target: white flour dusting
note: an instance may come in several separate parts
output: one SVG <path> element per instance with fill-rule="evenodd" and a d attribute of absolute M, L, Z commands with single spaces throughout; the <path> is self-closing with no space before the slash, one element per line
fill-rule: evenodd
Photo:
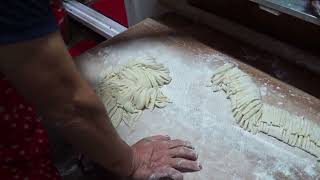
<path fill-rule="evenodd" d="M 108 67 L 126 63 L 129 59 L 148 56 L 157 58 L 157 62 L 162 63 L 170 69 L 173 80 L 169 85 L 163 88 L 164 94 L 168 96 L 173 103 L 162 109 L 158 109 L 153 112 L 145 111 L 143 115 L 137 122 L 135 127 L 129 128 L 123 124 L 118 128 L 118 132 L 127 142 L 131 144 L 144 137 L 159 134 L 167 134 L 175 138 L 180 138 L 189 140 L 196 146 L 203 169 L 201 172 L 187 174 L 184 179 L 191 180 L 236 179 L 299 179 L 304 178 L 311 179 L 315 179 L 319 173 L 319 166 L 314 157 L 298 149 L 293 148 L 289 146 L 263 134 L 253 135 L 240 128 L 235 124 L 231 113 L 230 104 L 223 92 L 212 93 L 206 85 L 214 70 L 213 61 L 224 61 L 231 58 L 223 54 L 192 54 L 181 49 L 167 46 L 157 40 L 147 39 L 142 39 L 108 47 L 100 52 L 97 58 L 100 61 L 104 61 L 102 69 Z M 262 92 L 267 93 L 267 89 L 261 88 Z"/>
<path fill-rule="evenodd" d="M 260 90 L 261 96 L 266 96 L 267 94 L 267 90 L 268 92 L 267 87 L 263 86 L 259 88 L 261 89 Z"/>
<path fill-rule="evenodd" d="M 283 102 L 277 102 L 278 105 L 283 105 Z"/>

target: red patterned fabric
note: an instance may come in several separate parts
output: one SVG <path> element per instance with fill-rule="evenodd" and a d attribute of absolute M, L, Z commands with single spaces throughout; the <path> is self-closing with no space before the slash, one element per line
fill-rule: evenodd
<path fill-rule="evenodd" d="M 50 158 L 48 139 L 47 135 L 41 124 L 40 120 L 35 112 L 33 107 L 29 104 L 17 93 L 15 89 L 3 75 L 0 75 L 0 179 L 7 180 L 21 179 L 22 180 L 38 180 L 49 179 L 56 180 L 60 178 Z"/>
<path fill-rule="evenodd" d="M 62 0 L 51 0 L 50 4 L 51 6 L 52 11 L 55 17 L 56 21 L 58 25 L 58 26 L 62 26 L 61 25 L 65 19 L 66 13 L 62 5 Z"/>
<path fill-rule="evenodd" d="M 49 146 L 48 137 L 33 107 L 21 96 L 4 76 L 0 74 L 0 180 L 60 180 L 61 178 L 51 160 Z M 65 13 L 62 7 L 62 1 L 58 0 L 53 0 L 51 3 L 52 9 L 57 21 L 59 26 L 64 22 Z"/>

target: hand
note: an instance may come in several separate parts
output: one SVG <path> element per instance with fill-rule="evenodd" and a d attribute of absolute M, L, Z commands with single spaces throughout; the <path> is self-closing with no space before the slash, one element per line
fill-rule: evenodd
<path fill-rule="evenodd" d="M 132 178 L 136 180 L 156 180 L 164 178 L 167 178 L 175 180 L 183 180 L 182 172 L 193 172 L 201 170 L 202 168 L 200 164 L 197 160 L 198 156 L 190 142 L 179 140 L 170 140 L 170 137 L 166 136 L 154 136 L 152 137 L 144 138 L 132 146 L 133 154 L 133 171 Z"/>

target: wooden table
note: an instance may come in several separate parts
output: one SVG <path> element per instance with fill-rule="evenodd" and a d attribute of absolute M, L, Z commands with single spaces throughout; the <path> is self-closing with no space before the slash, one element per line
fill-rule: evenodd
<path fill-rule="evenodd" d="M 130 42 L 142 39 L 155 39 L 166 46 L 178 49 L 184 51 L 189 58 L 186 58 L 188 66 L 197 63 L 201 63 L 210 68 L 213 68 L 223 64 L 223 60 L 202 62 L 201 58 L 196 58 L 202 55 L 213 55 L 219 57 L 223 56 L 228 61 L 238 64 L 240 68 L 252 76 L 257 84 L 266 93 L 263 97 L 264 102 L 280 107 L 300 116 L 303 116 L 320 124 L 320 100 L 296 88 L 278 80 L 259 70 L 244 63 L 242 59 L 233 57 L 217 49 L 208 46 L 197 40 L 186 33 L 181 31 L 173 26 L 164 24 L 151 19 L 146 19 L 144 21 L 115 37 L 102 43 L 77 59 L 77 64 L 84 77 L 95 87 L 99 80 L 99 76 L 106 67 L 106 64 L 111 65 L 117 65 L 116 61 L 108 62 L 108 53 L 112 54 L 112 51 L 115 51 L 113 47 L 125 47 Z M 320 175 L 320 166 L 314 161 L 310 167 L 313 170 L 303 168 L 297 164 L 290 165 L 288 170 L 271 171 L 266 174 L 252 174 L 250 168 L 254 168 L 257 163 L 264 164 L 260 167 L 270 167 L 275 166 L 275 160 L 270 156 L 271 159 L 260 159 L 255 153 L 249 153 L 241 159 L 235 160 L 235 164 L 230 165 L 231 168 L 239 167 L 240 171 L 235 169 L 225 168 L 224 171 L 210 167 L 216 167 L 216 165 L 210 164 L 214 159 L 206 159 L 213 157 L 219 159 L 218 155 L 213 156 L 209 154 L 210 148 L 202 146 L 199 147 L 203 149 L 202 161 L 210 160 L 210 163 L 206 164 L 209 169 L 204 169 L 204 174 L 197 174 L 193 176 L 187 176 L 187 179 L 211 178 L 226 179 L 238 177 L 240 178 L 251 179 L 272 177 L 276 179 L 286 178 L 307 179 L 312 179 Z M 135 127 L 141 131 L 148 125 L 146 118 L 152 117 L 156 122 L 157 116 L 161 117 L 161 111 L 156 111 L 153 115 L 150 111 L 146 116 L 148 117 L 142 117 L 144 125 L 139 125 Z M 128 143 L 133 143 L 137 137 L 134 138 L 128 137 L 133 130 L 129 128 L 123 128 L 118 131 Z M 273 139 L 266 140 L 265 136 L 260 138 L 280 146 L 286 149 L 290 147 Z M 303 155 L 296 161 L 308 161 L 312 162 L 312 157 L 307 155 Z M 248 159 L 248 168 L 243 168 L 241 164 L 242 161 L 246 162 Z M 240 151 L 235 153 L 232 157 L 237 157 L 244 152 Z M 227 164 L 229 161 L 225 158 L 221 157 L 221 161 Z M 175 136 L 190 138 L 190 135 L 185 135 L 179 136 Z M 195 132 L 194 136 L 200 136 L 199 132 Z M 223 150 L 221 145 L 220 152 L 231 150 Z M 298 152 L 299 156 L 303 153 Z M 217 148 L 220 145 L 216 144 Z"/>

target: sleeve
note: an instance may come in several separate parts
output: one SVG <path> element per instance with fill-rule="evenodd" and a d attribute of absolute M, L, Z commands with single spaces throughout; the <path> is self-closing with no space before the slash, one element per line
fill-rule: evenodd
<path fill-rule="evenodd" d="M 58 28 L 55 21 L 54 17 L 50 8 L 50 0 L 6 0 L 0 2 L 0 44 L 7 44 L 25 41 L 37 38 L 48 34 L 52 32 L 57 31 Z"/>

